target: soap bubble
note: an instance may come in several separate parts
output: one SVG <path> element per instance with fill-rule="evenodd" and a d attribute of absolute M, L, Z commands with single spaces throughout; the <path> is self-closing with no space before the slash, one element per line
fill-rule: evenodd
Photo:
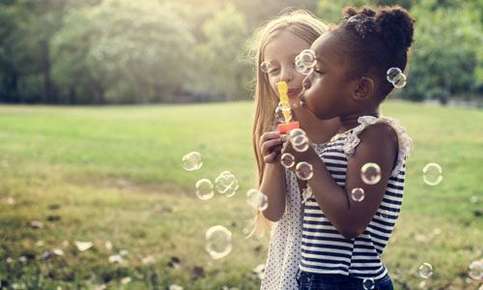
<path fill-rule="evenodd" d="M 443 179 L 442 172 L 443 174 L 442 168 L 439 164 L 435 163 L 429 163 L 424 166 L 423 170 L 423 180 L 427 185 L 434 186 L 438 185 Z"/>
<path fill-rule="evenodd" d="M 213 259 L 219 259 L 224 257 L 230 253 L 232 249 L 232 234 L 229 230 L 224 227 L 220 225 L 215 226 L 211 227 L 205 232 L 206 245 L 205 249 Z"/>
<path fill-rule="evenodd" d="M 373 185 L 378 183 L 381 179 L 381 170 L 378 164 L 370 162 L 365 164 L 361 167 L 361 178 L 363 182 L 369 185 Z"/>
<path fill-rule="evenodd" d="M 283 123 L 285 122 L 285 118 L 281 107 L 279 104 L 275 109 L 275 122 L 276 124 Z"/>
<path fill-rule="evenodd" d="M 259 211 L 263 211 L 267 209 L 268 205 L 268 200 L 267 196 L 263 193 L 255 189 L 251 189 L 247 191 L 247 201 L 250 206 Z"/>
<path fill-rule="evenodd" d="M 182 159 L 183 167 L 186 171 L 193 171 L 198 170 L 202 167 L 203 163 L 202 161 L 202 157 L 200 153 L 194 151 L 184 155 Z"/>
<path fill-rule="evenodd" d="M 265 73 L 269 73 L 270 71 L 273 67 L 273 66 L 270 62 L 266 61 L 263 61 L 260 65 L 260 70 Z"/>
<path fill-rule="evenodd" d="M 305 75 L 309 74 L 313 69 L 315 67 L 317 60 L 316 61 L 316 56 L 314 51 L 310 49 L 305 49 L 296 56 L 295 61 L 296 68 L 297 72 L 298 72 Z"/>
<path fill-rule="evenodd" d="M 229 171 L 224 171 L 220 173 L 220 174 L 215 180 L 215 189 L 218 193 L 227 195 L 226 196 L 226 197 L 230 197 L 234 195 L 238 189 L 239 188 L 239 184 L 237 179 L 234 174 Z"/>
<path fill-rule="evenodd" d="M 281 155 L 281 162 L 282 166 L 288 169 L 295 165 L 295 157 L 290 153 L 285 153 Z"/>
<path fill-rule="evenodd" d="M 206 200 L 211 199 L 214 195 L 213 186 L 212 182 L 208 179 L 204 178 L 197 181 L 195 186 L 196 188 L 196 196 L 201 200 Z"/>
<path fill-rule="evenodd" d="M 292 129 L 289 133 L 289 138 L 291 143 L 294 150 L 298 152 L 304 152 L 309 148 L 310 144 L 309 145 L 309 140 L 306 134 L 302 129 L 298 128 L 294 129 Z"/>
<path fill-rule="evenodd" d="M 483 260 L 476 260 L 478 261 L 474 261 L 468 266 L 469 270 L 468 274 L 471 279 L 478 281 L 483 280 Z"/>
<path fill-rule="evenodd" d="M 299 152 L 303 152 L 307 151 L 310 145 L 309 142 L 308 138 L 305 136 L 297 136 L 293 138 L 291 138 L 291 140 L 292 146 L 295 151 Z"/>
<path fill-rule="evenodd" d="M 360 202 L 364 200 L 365 196 L 365 194 L 364 189 L 360 188 L 353 188 L 351 192 L 351 198 L 356 202 Z"/>
<path fill-rule="evenodd" d="M 400 68 L 394 67 L 392 67 L 387 70 L 386 74 L 386 78 L 394 87 L 399 89 L 400 88 L 404 87 L 406 84 L 406 75 L 402 72 Z"/>
<path fill-rule="evenodd" d="M 407 78 L 406 78 L 405 74 L 400 74 L 398 78 L 397 77 L 393 83 L 393 86 L 398 89 L 400 89 L 406 86 L 407 82 Z"/>
<path fill-rule="evenodd" d="M 420 277 L 426 279 L 430 278 L 431 277 L 433 273 L 433 269 L 431 264 L 427 263 L 423 263 L 423 264 L 419 266 L 418 271 Z"/>
<path fill-rule="evenodd" d="M 299 162 L 296 166 L 295 172 L 297 177 L 302 180 L 310 180 L 313 176 L 313 167 L 310 163 L 303 161 L 301 162 Z"/>
<path fill-rule="evenodd" d="M 363 286 L 364 290 L 373 290 L 375 286 L 375 284 L 374 280 L 369 278 L 370 279 L 364 279 L 363 282 Z"/>
<path fill-rule="evenodd" d="M 386 73 L 386 78 L 388 82 L 393 83 L 395 83 L 394 82 L 402 72 L 400 68 L 396 67 L 392 67 L 388 69 Z"/>
<path fill-rule="evenodd" d="M 290 105 L 286 104 L 283 104 L 279 103 L 275 109 L 275 119 L 276 123 L 283 123 L 288 122 L 292 120 L 292 116 L 291 109 Z M 287 120 L 285 119 L 287 116 Z"/>

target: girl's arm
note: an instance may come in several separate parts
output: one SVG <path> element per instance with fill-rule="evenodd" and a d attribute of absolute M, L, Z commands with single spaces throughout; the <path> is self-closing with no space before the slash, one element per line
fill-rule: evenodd
<path fill-rule="evenodd" d="M 334 181 L 326 167 L 317 154 L 311 147 L 306 152 L 298 153 L 288 146 L 286 150 L 294 155 L 298 162 L 306 161 L 313 165 L 314 175 L 308 182 L 317 201 L 324 214 L 344 237 L 351 239 L 363 233 L 368 224 L 376 212 L 383 198 L 389 178 L 397 156 L 398 149 L 397 136 L 394 130 L 388 125 L 381 123 L 368 127 L 359 135 L 360 141 L 352 157 L 348 159 L 346 178 L 346 187 L 342 188 Z M 361 178 L 361 167 L 368 162 L 377 163 L 381 169 L 381 179 L 376 185 L 369 185 L 364 183 Z M 352 189 L 360 187 L 365 191 L 365 199 L 358 203 L 350 198 Z"/>
<path fill-rule="evenodd" d="M 262 212 L 265 217 L 271 221 L 275 222 L 279 220 L 282 216 L 285 210 L 285 198 L 286 194 L 285 177 L 284 169 L 278 161 L 274 163 L 266 163 L 264 170 L 260 190 L 262 192 L 267 196 L 268 200 L 268 207 Z"/>
<path fill-rule="evenodd" d="M 275 131 L 265 132 L 261 137 L 259 143 L 260 151 L 263 157 L 264 167 L 259 190 L 267 196 L 268 202 L 268 206 L 262 213 L 268 220 L 275 222 L 281 218 L 285 210 L 285 196 L 286 192 L 284 168 L 280 165 L 280 158 L 282 138 L 279 132 Z"/>

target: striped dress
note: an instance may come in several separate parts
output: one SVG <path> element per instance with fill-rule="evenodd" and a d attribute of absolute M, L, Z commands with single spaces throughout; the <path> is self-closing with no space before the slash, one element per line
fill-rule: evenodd
<path fill-rule="evenodd" d="M 303 203 L 303 216 L 302 229 L 300 270 L 306 272 L 328 274 L 336 274 L 349 275 L 363 279 L 369 278 L 374 279 L 379 279 L 385 276 L 388 272 L 381 259 L 384 250 L 392 233 L 400 212 L 403 196 L 405 172 L 405 160 L 410 149 L 411 140 L 402 128 L 392 119 L 381 117 L 364 116 L 358 119 L 360 125 L 342 134 L 337 135 L 328 143 L 314 146 L 314 148 L 326 166 L 329 172 L 338 185 L 345 189 L 347 161 L 353 153 L 360 141 L 358 136 L 366 127 L 376 123 L 383 122 L 392 126 L 398 135 L 399 150 L 397 162 L 390 176 L 383 199 L 376 213 L 363 233 L 355 238 L 348 239 L 341 235 L 326 217 L 313 196 L 308 196 Z"/>

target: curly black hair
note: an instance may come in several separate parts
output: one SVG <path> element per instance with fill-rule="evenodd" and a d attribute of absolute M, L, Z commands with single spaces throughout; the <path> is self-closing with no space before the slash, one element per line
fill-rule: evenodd
<path fill-rule="evenodd" d="M 330 30 L 342 42 L 340 48 L 350 63 L 349 77 L 356 77 L 369 74 L 377 80 L 376 94 L 381 100 L 392 91 L 393 85 L 386 81 L 386 73 L 389 68 L 394 67 L 399 67 L 403 72 L 407 64 L 408 56 L 408 51 L 413 41 L 414 24 L 415 20 L 411 17 L 407 11 L 399 6 L 387 6 L 375 9 L 364 7 L 359 9 L 352 7 L 348 7 L 343 10 L 343 18 L 341 22 Z"/>

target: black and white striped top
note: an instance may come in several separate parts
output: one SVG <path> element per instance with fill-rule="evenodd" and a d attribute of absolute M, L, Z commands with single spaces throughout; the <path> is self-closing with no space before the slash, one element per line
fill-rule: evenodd
<path fill-rule="evenodd" d="M 368 225 L 364 233 L 353 239 L 347 239 L 339 233 L 323 213 L 313 196 L 307 199 L 303 208 L 303 221 L 300 269 L 305 272 L 349 275 L 361 278 L 379 279 L 387 275 L 387 270 L 382 261 L 381 257 L 393 230 L 400 211 L 403 195 L 405 171 L 404 161 L 406 156 L 398 156 L 402 164 L 396 167 L 389 179 L 383 199 L 375 215 Z M 359 142 L 357 136 L 369 123 L 360 128 L 355 129 L 332 139 L 329 143 L 318 145 L 315 149 L 325 164 L 332 177 L 340 187 L 345 188 L 348 152 L 348 144 L 352 152 Z M 402 136 L 398 134 L 398 138 L 406 138 L 407 135 Z M 399 154 L 405 155 L 400 149 Z M 399 146 L 404 146 L 401 141 Z"/>

